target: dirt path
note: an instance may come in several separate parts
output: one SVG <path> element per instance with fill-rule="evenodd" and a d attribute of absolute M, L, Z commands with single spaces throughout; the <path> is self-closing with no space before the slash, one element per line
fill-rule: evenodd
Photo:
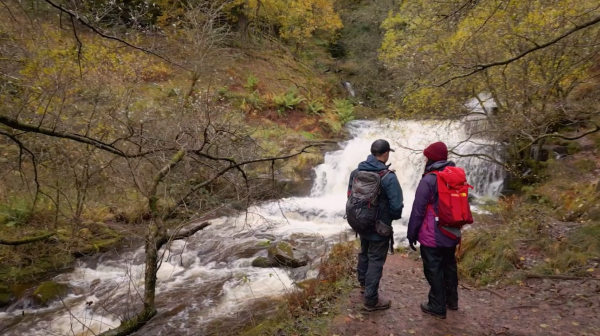
<path fill-rule="evenodd" d="M 432 336 L 443 335 L 502 335 L 545 336 L 550 335 L 571 336 L 600 335 L 600 281 L 566 281 L 531 279 L 521 286 L 515 286 L 502 289 L 475 289 L 461 285 L 459 289 L 459 311 L 448 311 L 447 319 L 443 320 L 424 314 L 420 311 L 419 304 L 426 300 L 429 287 L 423 275 L 421 263 L 401 254 L 389 255 L 384 271 L 380 293 L 393 301 L 389 310 L 368 313 L 362 309 L 362 299 L 359 289 L 354 290 L 348 300 L 343 303 L 342 315 L 335 319 L 330 334 L 335 335 L 361 336 L 422 335 Z"/>

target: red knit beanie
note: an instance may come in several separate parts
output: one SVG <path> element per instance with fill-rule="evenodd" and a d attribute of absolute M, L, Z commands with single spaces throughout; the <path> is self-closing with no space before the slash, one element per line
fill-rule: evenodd
<path fill-rule="evenodd" d="M 427 147 L 424 151 L 423 154 L 424 152 L 425 157 L 434 161 L 440 161 L 447 160 L 448 156 L 448 150 L 446 144 L 442 142 L 435 142 Z"/>

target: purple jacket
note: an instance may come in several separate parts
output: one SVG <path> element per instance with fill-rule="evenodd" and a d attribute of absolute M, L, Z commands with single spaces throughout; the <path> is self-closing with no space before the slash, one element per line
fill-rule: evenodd
<path fill-rule="evenodd" d="M 433 174 L 424 174 L 417 188 L 408 226 L 407 237 L 409 241 L 418 241 L 421 245 L 429 247 L 453 247 L 459 244 L 460 238 L 452 239 L 441 232 L 436 219 L 438 210 L 437 181 L 437 177 Z M 443 170 L 447 166 L 456 166 L 452 161 L 439 161 L 432 164 L 425 169 L 426 173 Z M 452 229 L 452 233 L 460 237 L 460 229 Z"/>

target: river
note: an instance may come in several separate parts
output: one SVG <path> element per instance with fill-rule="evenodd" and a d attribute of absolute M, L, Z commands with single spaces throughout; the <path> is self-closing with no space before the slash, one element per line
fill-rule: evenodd
<path fill-rule="evenodd" d="M 163 335 L 176 336 L 209 334 L 216 325 L 227 328 L 228 321 L 247 321 L 273 307 L 272 301 L 294 286 L 294 282 L 316 276 L 316 262 L 293 270 L 251 267 L 252 260 L 257 256 L 265 255 L 268 242 L 287 240 L 298 242 L 316 260 L 327 251 L 329 245 L 342 239 L 353 238 L 343 217 L 348 178 L 352 170 L 368 156 L 371 142 L 379 138 L 388 139 L 396 152 L 390 155 L 391 168 L 395 169 L 403 190 L 405 206 L 402 220 L 394 223 L 396 244 L 405 244 L 405 230 L 416 187 L 421 176 L 425 161 L 420 152 L 428 143 L 443 140 L 459 154 L 492 154 L 493 144 L 481 139 L 472 140 L 463 124 L 455 122 L 433 122 L 399 121 L 390 122 L 356 121 L 347 125 L 351 135 L 350 140 L 340 144 L 340 150 L 326 154 L 324 163 L 315 168 L 315 179 L 310 197 L 292 197 L 257 205 L 249 209 L 248 214 L 212 220 L 213 225 L 185 241 L 177 241 L 165 254 L 158 274 L 157 303 L 159 314 L 135 335 Z M 144 250 L 140 247 L 119 254 L 113 253 L 79 260 L 74 271 L 56 276 L 54 281 L 68 284 L 72 290 L 71 294 L 47 308 L 18 310 L 0 313 L 0 329 L 3 335 L 93 335 L 119 325 L 120 320 L 134 315 L 139 308 L 143 290 Z M 494 198 L 501 192 L 503 172 L 499 165 L 470 156 L 453 159 L 458 165 L 466 168 L 469 182 L 475 187 L 473 194 L 479 199 Z"/>

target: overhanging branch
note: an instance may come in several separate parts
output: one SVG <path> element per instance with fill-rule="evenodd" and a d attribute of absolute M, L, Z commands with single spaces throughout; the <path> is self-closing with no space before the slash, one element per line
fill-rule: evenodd
<path fill-rule="evenodd" d="M 502 66 L 510 64 L 534 52 L 548 47 L 553 45 L 566 38 L 574 33 L 600 23 L 600 15 L 580 25 L 575 25 L 575 27 L 567 31 L 561 35 L 551 40 L 541 44 L 535 44 L 535 46 L 513 57 L 500 61 L 483 64 L 479 64 L 472 67 L 476 68 L 470 72 L 450 78 L 442 83 L 434 86 L 439 87 L 444 86 L 455 80 L 468 77 L 492 67 Z"/>
<path fill-rule="evenodd" d="M 45 135 L 58 138 L 69 139 L 81 143 L 90 145 L 113 154 L 126 158 L 136 158 L 159 152 L 168 151 L 172 151 L 172 148 L 164 149 L 155 149 L 132 154 L 123 152 L 123 151 L 113 146 L 90 137 L 74 133 L 56 131 L 52 129 L 41 127 L 32 126 L 32 125 L 21 122 L 19 120 L 2 115 L 0 115 L 0 123 L 17 130 Z"/>
<path fill-rule="evenodd" d="M 9 240 L 0 238 L 0 245 L 4 245 L 15 246 L 28 244 L 45 240 L 55 235 L 57 233 L 48 233 L 43 235 L 34 237 L 27 237 L 16 240 Z"/>
<path fill-rule="evenodd" d="M 304 146 L 300 151 L 289 155 L 276 157 L 271 157 L 252 160 L 244 161 L 237 164 L 235 160 L 228 158 L 222 158 L 214 157 L 202 152 L 202 156 L 214 160 L 221 160 L 229 162 L 229 165 L 218 172 L 211 178 L 201 183 L 193 185 L 188 193 L 178 201 L 175 205 L 165 212 L 165 218 L 171 215 L 179 206 L 183 205 L 192 194 L 198 190 L 211 184 L 224 174 L 233 169 L 241 169 L 242 166 L 249 164 L 264 162 L 274 162 L 278 160 L 284 160 L 292 158 L 307 152 L 308 148 L 317 147 L 321 145 L 315 144 Z"/>
<path fill-rule="evenodd" d="M 600 131 L 600 127 L 597 123 L 593 123 L 595 127 L 594 129 L 583 133 L 577 136 L 570 137 L 568 136 L 557 133 L 544 134 L 535 138 L 527 134 L 526 134 L 529 138 L 530 136 L 531 141 L 530 143 L 519 150 L 519 152 L 521 152 L 526 149 L 533 145 L 538 141 L 547 138 L 558 138 L 571 141 L 580 139 L 584 137 L 597 132 Z"/>
<path fill-rule="evenodd" d="M 165 244 L 171 241 L 179 240 L 187 238 L 204 229 L 213 223 L 207 222 L 198 225 L 186 231 L 182 232 L 172 235 L 166 235 L 157 240 L 156 245 L 157 250 L 161 248 Z"/>

